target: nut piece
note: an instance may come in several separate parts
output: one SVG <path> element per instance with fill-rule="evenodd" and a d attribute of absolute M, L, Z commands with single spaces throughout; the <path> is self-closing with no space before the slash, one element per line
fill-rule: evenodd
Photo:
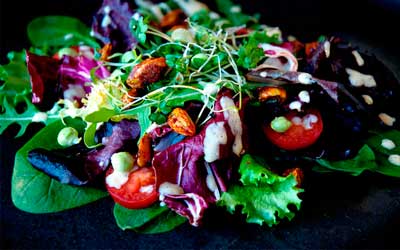
<path fill-rule="evenodd" d="M 174 26 L 183 24 L 185 19 L 186 19 L 186 15 L 184 13 L 181 9 L 177 9 L 169 12 L 164 16 L 160 23 L 160 27 L 163 29 L 167 30 L 170 29 Z"/>
<path fill-rule="evenodd" d="M 135 89 L 142 88 L 147 84 L 153 83 L 159 80 L 164 72 L 167 68 L 166 60 L 162 57 L 158 58 L 149 58 L 136 65 L 131 72 L 126 82 L 130 87 Z"/>
<path fill-rule="evenodd" d="M 260 89 L 259 94 L 259 101 L 263 102 L 274 98 L 278 99 L 279 102 L 283 102 L 286 100 L 287 96 L 286 90 L 282 88 L 278 87 L 264 87 Z"/>
<path fill-rule="evenodd" d="M 151 136 L 147 133 L 143 135 L 143 136 L 140 140 L 138 146 L 137 161 L 137 165 L 140 167 L 150 166 L 152 157 L 151 142 Z"/>
<path fill-rule="evenodd" d="M 108 61 L 108 58 L 111 54 L 112 48 L 112 44 L 110 43 L 105 44 L 99 51 L 101 55 L 100 60 L 103 61 Z"/>
<path fill-rule="evenodd" d="M 288 169 L 285 171 L 284 170 L 283 176 L 287 176 L 291 174 L 293 174 L 295 177 L 298 184 L 295 186 L 300 187 L 302 185 L 304 178 L 304 174 L 302 169 L 298 167 L 294 168 Z"/>
<path fill-rule="evenodd" d="M 122 96 L 122 101 L 124 104 L 128 104 L 134 101 L 134 97 L 137 97 L 138 95 L 138 90 L 136 89 L 130 89 L 127 93 Z"/>
<path fill-rule="evenodd" d="M 169 114 L 167 122 L 168 124 L 176 133 L 181 134 L 187 136 L 194 136 L 196 133 L 196 128 L 194 123 L 188 114 L 184 109 L 180 108 L 176 108 Z"/>

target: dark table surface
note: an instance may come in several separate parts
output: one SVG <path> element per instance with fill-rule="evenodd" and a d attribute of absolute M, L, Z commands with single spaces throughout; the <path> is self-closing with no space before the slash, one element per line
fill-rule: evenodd
<path fill-rule="evenodd" d="M 242 223 L 236 218 L 220 211 L 213 211 L 208 216 L 204 227 L 194 228 L 186 224 L 171 232 L 157 235 L 141 235 L 118 229 L 112 214 L 113 202 L 109 197 L 83 207 L 63 212 L 43 215 L 29 214 L 18 210 L 12 205 L 10 191 L 12 170 L 15 153 L 40 126 L 30 126 L 26 135 L 14 140 L 15 128 L 10 128 L 0 138 L 0 196 L 1 200 L 0 213 L 0 248 L 39 248 L 43 249 L 56 248 L 82 248 L 86 249 L 101 248 L 160 249 L 255 249 L 278 248 L 306 249 L 323 248 L 400 248 L 399 238 L 400 218 L 400 180 L 367 173 L 355 178 L 338 174 L 309 176 L 306 183 L 302 209 L 291 222 L 284 222 L 275 228 L 262 227 Z M 272 25 L 279 25 L 283 30 L 305 39 L 315 38 L 320 34 L 334 33 L 349 39 L 355 44 L 375 54 L 382 60 L 400 77 L 400 49 L 390 30 L 394 28 L 400 14 L 398 1 L 363 1 L 363 5 L 356 1 L 288 1 L 252 1 L 248 0 L 244 6 L 245 10 L 262 13 L 265 21 Z M 14 1 L 0 1 L 0 61 L 4 64 L 6 52 L 10 50 L 20 50 L 29 46 L 25 32 L 26 25 L 33 17 L 48 14 L 60 14 L 80 17 L 85 23 L 90 23 L 91 16 L 100 5 L 100 1 L 55 1 L 45 0 L 24 2 Z"/>

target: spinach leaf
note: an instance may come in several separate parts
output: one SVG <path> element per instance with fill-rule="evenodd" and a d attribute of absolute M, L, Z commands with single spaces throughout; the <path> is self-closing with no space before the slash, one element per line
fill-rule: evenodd
<path fill-rule="evenodd" d="M 24 211 L 32 213 L 45 213 L 56 212 L 80 206 L 94 201 L 107 196 L 107 193 L 97 189 L 86 187 L 79 187 L 62 184 L 32 167 L 27 158 L 29 151 L 36 148 L 42 148 L 50 150 L 61 148 L 57 141 L 57 136 L 59 131 L 66 126 L 71 126 L 77 129 L 81 135 L 85 125 L 81 120 L 75 119 L 65 119 L 66 124 L 59 120 L 47 126 L 40 131 L 18 151 L 16 155 L 14 169 L 12 179 L 12 200 L 16 207 Z"/>
<path fill-rule="evenodd" d="M 10 99 L 10 98 L 14 98 L 16 94 L 22 94 L 30 92 L 30 81 L 28 72 L 26 64 L 26 56 L 23 51 L 19 52 L 8 52 L 7 56 L 9 60 L 9 63 L 5 65 L 0 65 L 0 80 L 5 83 L 0 87 L 0 106 L 2 97 L 6 96 Z"/>
<path fill-rule="evenodd" d="M 184 223 L 187 219 L 171 211 L 168 207 L 162 206 L 161 207 L 158 203 L 150 207 L 142 209 L 128 209 L 116 204 L 114 208 L 114 216 L 119 227 L 124 230 L 129 229 L 133 230 L 140 233 L 145 233 L 152 234 L 165 232 L 170 231 L 180 225 Z"/>
<path fill-rule="evenodd" d="M 67 47 L 73 45 L 78 45 L 82 43 L 94 48 L 99 48 L 98 44 L 90 35 L 90 29 L 83 23 L 79 20 L 75 18 L 66 16 L 42 16 L 44 17 L 39 17 L 30 22 L 27 29 L 28 36 L 32 44 L 36 47 L 42 47 L 46 48 L 51 47 Z"/>
<path fill-rule="evenodd" d="M 385 175 L 396 177 L 400 177 L 400 167 L 393 164 L 388 161 L 388 157 L 393 154 L 397 154 L 400 155 L 400 131 L 396 130 L 392 130 L 384 132 L 377 132 L 375 135 L 370 137 L 366 142 L 371 148 L 375 152 L 377 168 L 376 167 L 375 171 Z M 389 139 L 395 143 L 395 148 L 390 150 L 386 148 L 381 145 L 383 139 Z"/>
<path fill-rule="evenodd" d="M 393 164 L 388 161 L 389 156 L 393 154 L 400 154 L 400 146 L 398 145 L 393 149 L 390 150 L 385 148 L 381 145 L 383 139 L 389 139 L 396 143 L 400 143 L 400 131 L 396 130 L 391 130 L 385 132 L 379 131 L 367 139 L 365 144 L 354 158 L 348 160 L 338 161 L 329 161 L 325 159 L 319 159 L 315 161 L 317 165 L 313 167 L 313 170 L 319 172 L 326 172 L 339 171 L 348 173 L 356 176 L 367 170 L 369 171 L 376 172 L 386 175 L 396 177 L 400 177 L 400 167 Z"/>

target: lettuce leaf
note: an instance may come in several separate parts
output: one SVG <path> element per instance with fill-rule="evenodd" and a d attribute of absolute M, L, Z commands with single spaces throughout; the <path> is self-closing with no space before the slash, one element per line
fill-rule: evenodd
<path fill-rule="evenodd" d="M 271 227 L 279 223 L 279 219 L 286 218 L 290 220 L 294 217 L 295 213 L 289 209 L 288 205 L 294 205 L 299 211 L 301 203 L 298 194 L 304 190 L 296 187 L 297 183 L 295 177 L 291 175 L 284 177 L 279 176 L 268 169 L 266 165 L 260 163 L 259 160 L 248 154 L 243 156 L 240 166 L 239 171 L 241 178 L 242 185 L 235 185 L 229 188 L 227 192 L 224 192 L 217 205 L 226 207 L 229 212 L 233 213 L 239 205 L 242 207 L 242 213 L 247 215 L 247 223 L 254 223 L 262 225 L 264 223 Z"/>

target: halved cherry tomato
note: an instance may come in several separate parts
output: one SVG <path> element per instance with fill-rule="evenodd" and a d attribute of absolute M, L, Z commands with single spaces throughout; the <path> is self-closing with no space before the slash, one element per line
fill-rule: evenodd
<path fill-rule="evenodd" d="M 297 112 L 291 112 L 285 117 L 290 121 L 292 121 L 292 126 L 286 131 L 282 133 L 277 132 L 273 130 L 269 124 L 264 125 L 263 128 L 264 133 L 266 136 L 272 143 L 280 148 L 287 150 L 296 150 L 305 148 L 310 146 L 315 143 L 320 136 L 322 132 L 323 128 L 323 122 L 319 111 L 315 110 L 311 110 L 307 112 L 306 116 L 301 117 Z M 297 124 L 293 122 L 293 117 L 297 117 L 303 120 L 308 115 L 314 115 L 318 118 L 317 121 L 308 123 L 306 128 L 303 123 Z"/>
<path fill-rule="evenodd" d="M 147 207 L 153 203 L 158 200 L 158 193 L 156 189 L 156 185 L 155 170 L 149 167 L 142 167 L 130 173 L 128 181 L 124 184 L 119 189 L 111 187 L 106 184 L 107 189 L 114 201 L 124 207 L 132 209 L 144 208 Z M 107 171 L 106 176 L 110 175 L 114 170 L 111 168 Z"/>

